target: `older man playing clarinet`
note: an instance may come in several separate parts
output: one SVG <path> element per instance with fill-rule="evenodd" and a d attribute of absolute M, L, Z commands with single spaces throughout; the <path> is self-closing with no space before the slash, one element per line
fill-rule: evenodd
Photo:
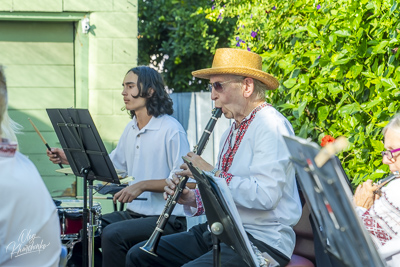
<path fill-rule="evenodd" d="M 228 186 L 250 241 L 262 252 L 266 252 L 283 267 L 289 262 L 295 245 L 295 234 L 292 228 L 300 218 L 301 206 L 295 181 L 294 168 L 289 160 L 289 153 L 285 145 L 282 135 L 293 135 L 292 127 L 286 118 L 269 104 L 265 102 L 265 90 L 275 90 L 279 84 L 275 78 L 262 70 L 262 60 L 260 56 L 249 51 L 225 48 L 217 50 L 211 68 L 194 71 L 192 76 L 210 80 L 211 99 L 215 101 L 215 108 L 221 108 L 225 117 L 234 121 L 232 125 L 223 135 L 220 142 L 220 150 L 217 165 L 213 167 L 200 156 L 190 152 L 186 155 L 196 168 L 210 172 L 219 179 L 224 179 Z M 211 235 L 206 222 L 192 227 L 189 231 L 162 237 L 157 248 L 157 258 L 139 249 L 145 242 L 136 245 L 129 250 L 126 261 L 127 266 L 213 266 L 213 257 Z M 204 211 L 199 191 L 185 189 L 182 194 L 179 203 L 184 205 L 186 212 L 192 215 L 201 215 Z M 221 266 L 246 266 L 246 262 L 227 245 L 221 243 Z M 167 194 L 172 195 L 179 180 L 177 176 L 193 176 L 185 163 L 165 188 Z"/>

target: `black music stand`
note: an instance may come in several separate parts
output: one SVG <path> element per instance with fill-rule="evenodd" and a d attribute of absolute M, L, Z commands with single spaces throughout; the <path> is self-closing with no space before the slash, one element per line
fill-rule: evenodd
<path fill-rule="evenodd" d="M 287 147 L 291 154 L 290 160 L 293 162 L 298 175 L 298 181 L 306 199 L 307 205 L 309 205 L 313 220 L 316 226 L 318 234 L 325 251 L 338 260 L 343 266 L 358 267 L 374 267 L 385 266 L 376 249 L 368 233 L 353 207 L 352 194 L 345 177 L 337 160 L 332 156 L 325 164 L 318 168 L 314 160 L 321 148 L 316 143 L 294 136 L 284 136 Z"/>
<path fill-rule="evenodd" d="M 210 228 L 213 242 L 213 251 L 214 267 L 220 267 L 220 243 L 221 241 L 232 248 L 237 253 L 242 256 L 245 262 L 250 266 L 260 266 L 260 261 L 265 259 L 260 259 L 261 255 L 256 256 L 240 221 L 240 217 L 236 216 L 232 207 L 228 203 L 228 199 L 223 194 L 213 177 L 193 166 L 192 163 L 183 157 L 184 160 L 187 164 L 197 182 L 206 214 L 208 224 Z"/>
<path fill-rule="evenodd" d="M 119 184 L 120 182 L 116 172 L 98 132 L 88 110 L 86 109 L 76 109 L 71 108 L 67 109 L 47 109 L 48 115 L 73 172 L 77 176 L 83 177 L 83 221 L 82 232 L 83 256 L 88 251 L 88 257 L 83 257 L 83 266 L 93 266 L 93 234 L 94 236 L 93 223 L 93 180 L 97 180 Z M 87 191 L 89 187 L 89 211 L 87 207 Z M 89 234 L 86 228 L 89 221 Z"/>

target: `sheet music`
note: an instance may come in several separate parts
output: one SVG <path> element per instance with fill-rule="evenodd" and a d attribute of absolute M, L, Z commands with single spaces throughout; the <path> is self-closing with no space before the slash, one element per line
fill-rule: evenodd
<path fill-rule="evenodd" d="M 233 217 L 233 221 L 238 225 L 236 225 L 242 235 L 248 249 L 255 264 L 255 266 L 260 266 L 261 262 L 254 252 L 253 247 L 244 229 L 240 216 L 238 212 L 230 191 L 226 183 L 225 179 L 213 176 L 210 172 L 205 172 L 205 174 L 212 179 L 213 182 L 218 185 L 220 192 L 222 193 L 221 198 L 227 205 Z M 266 266 L 274 267 L 279 265 L 275 260 L 266 253 L 269 257 L 265 257 L 269 260 L 269 265 Z"/>

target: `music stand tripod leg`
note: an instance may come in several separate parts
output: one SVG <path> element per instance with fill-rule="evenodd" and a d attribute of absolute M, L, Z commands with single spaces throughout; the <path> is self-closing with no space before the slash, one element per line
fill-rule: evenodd
<path fill-rule="evenodd" d="M 82 266 L 87 266 L 88 260 L 87 262 L 88 258 L 84 256 L 86 255 L 88 251 L 87 228 L 88 219 L 87 198 L 87 178 L 89 171 L 86 167 L 80 172 L 83 173 L 83 211 L 82 240 Z"/>
<path fill-rule="evenodd" d="M 88 261 L 89 265 L 87 266 L 91 267 L 94 266 L 94 252 L 93 254 L 94 248 L 94 241 L 93 243 L 94 237 L 94 224 L 93 211 L 94 213 L 93 206 L 93 180 L 89 180 L 89 223 L 88 242 Z"/>
<path fill-rule="evenodd" d="M 89 168 L 83 168 L 81 173 L 83 174 L 83 181 L 84 185 L 83 192 L 84 196 L 83 197 L 84 204 L 83 205 L 83 218 L 82 235 L 83 253 L 82 262 L 82 266 L 87 266 L 92 267 L 94 262 L 93 261 L 93 251 L 94 247 L 93 238 L 93 186 L 93 180 L 89 180 L 87 179 L 89 172 Z M 89 210 L 87 206 L 88 200 L 88 186 L 89 188 Z M 84 256 L 87 254 L 87 257 Z M 88 185 L 89 182 L 89 187 Z"/>

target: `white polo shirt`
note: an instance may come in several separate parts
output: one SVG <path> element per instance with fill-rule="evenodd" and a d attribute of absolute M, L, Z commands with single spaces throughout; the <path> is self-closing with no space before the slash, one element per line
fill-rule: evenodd
<path fill-rule="evenodd" d="M 153 180 L 171 178 L 174 173 L 180 170 L 180 167 L 183 163 L 182 156 L 185 156 L 190 150 L 185 131 L 179 122 L 171 116 L 167 115 L 163 115 L 156 118 L 152 117 L 148 124 L 140 130 L 138 130 L 136 116 L 129 122 L 124 131 L 115 150 L 111 152 L 110 157 L 116 169 L 124 170 L 128 176 L 134 177 L 134 181 L 129 183 L 132 184 L 146 180 Z M 162 193 L 147 192 L 143 192 L 139 197 L 148 199 L 146 201 L 138 200 L 134 200 L 126 206 L 127 208 L 137 213 L 148 215 L 160 215 L 162 212 L 166 203 Z M 184 216 L 182 205 L 176 205 L 172 215 Z"/>

